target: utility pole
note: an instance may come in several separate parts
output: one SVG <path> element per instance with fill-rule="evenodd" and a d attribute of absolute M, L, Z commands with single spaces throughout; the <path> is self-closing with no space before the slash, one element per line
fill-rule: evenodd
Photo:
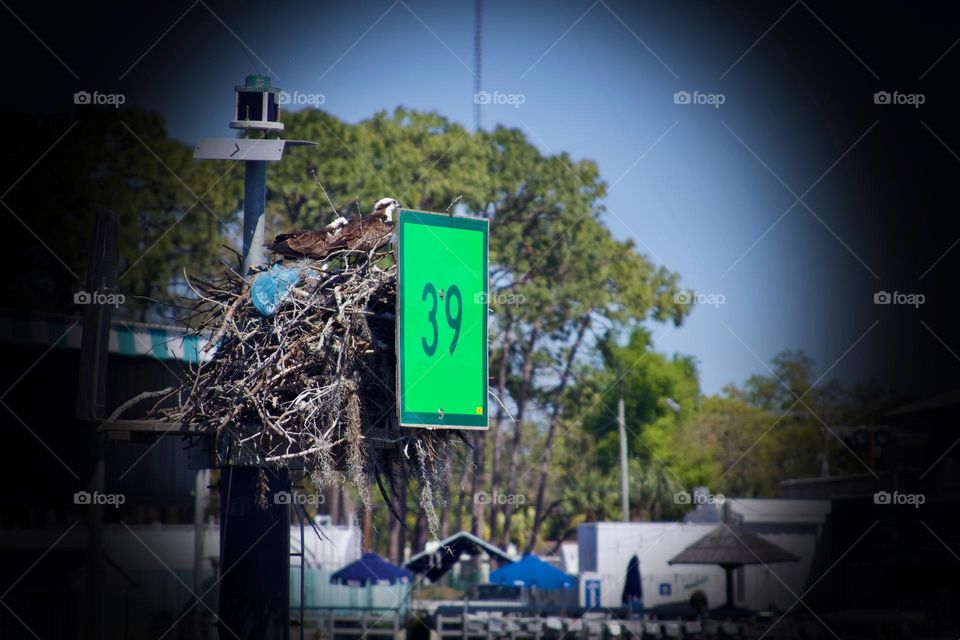
<path fill-rule="evenodd" d="M 475 130 L 479 131 L 481 127 L 481 103 L 477 100 L 482 89 L 482 21 L 483 11 L 482 0 L 475 0 L 474 27 L 474 120 Z"/>
<path fill-rule="evenodd" d="M 620 449 L 621 482 L 622 500 L 622 516 L 623 522 L 630 522 L 629 505 L 629 497 L 628 493 L 629 487 L 628 466 L 627 445 L 625 421 L 625 405 L 623 396 L 621 395 L 618 400 L 618 421 Z"/>
<path fill-rule="evenodd" d="M 107 369 L 109 354 L 109 340 L 112 306 L 105 304 L 94 304 L 93 297 L 84 310 L 78 400 L 76 411 L 77 419 L 88 423 L 97 424 L 105 418 Z M 116 290 L 117 282 L 117 257 L 118 217 L 112 212 L 102 209 L 97 213 L 94 237 L 91 247 L 86 280 L 86 292 L 90 297 L 100 292 Z M 88 640 L 102 637 L 102 550 L 103 506 L 93 500 L 88 511 L 86 592 L 87 596 L 84 637 Z M 94 428 L 92 434 L 92 471 L 88 488 L 91 494 L 105 491 L 105 437 Z"/>

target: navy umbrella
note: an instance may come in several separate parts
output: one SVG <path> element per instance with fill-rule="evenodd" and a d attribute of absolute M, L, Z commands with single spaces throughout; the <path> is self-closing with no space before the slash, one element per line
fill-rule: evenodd
<path fill-rule="evenodd" d="M 637 605 L 642 604 L 643 596 L 640 571 L 640 563 L 637 555 L 633 555 L 628 564 L 622 597 L 622 604 L 632 608 Z"/>
<path fill-rule="evenodd" d="M 370 552 L 365 554 L 358 560 L 342 568 L 333 574 L 330 579 L 331 583 L 355 586 L 363 586 L 370 584 L 389 583 L 387 584 L 408 583 L 414 578 L 412 573 L 388 562 L 375 553 Z"/>

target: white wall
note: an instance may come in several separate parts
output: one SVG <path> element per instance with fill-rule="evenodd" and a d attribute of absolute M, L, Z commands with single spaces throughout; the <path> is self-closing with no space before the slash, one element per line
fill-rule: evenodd
<path fill-rule="evenodd" d="M 104 550 L 122 567 L 133 569 L 150 569 L 161 568 L 165 565 L 175 570 L 193 570 L 194 542 L 194 525 L 136 525 L 128 529 L 120 525 L 109 525 L 104 528 Z M 361 532 L 355 527 L 335 526 L 318 527 L 327 538 L 320 538 L 306 522 L 304 528 L 306 564 L 310 568 L 336 570 L 362 556 Z M 205 526 L 204 550 L 205 566 L 210 567 L 211 559 L 219 558 L 219 525 L 215 523 Z M 300 552 L 300 531 L 297 525 L 291 526 L 290 545 L 292 552 Z M 299 557 L 291 557 L 291 567 L 299 567 Z"/>
<path fill-rule="evenodd" d="M 619 606 L 628 562 L 634 553 L 639 557 L 645 607 L 672 602 L 687 601 L 695 590 L 704 591 L 711 608 L 725 603 L 725 574 L 721 568 L 707 565 L 670 565 L 666 562 L 721 524 L 648 523 L 589 523 L 578 526 L 578 535 L 581 579 L 581 603 L 585 603 L 582 589 L 587 579 L 601 580 L 601 605 L 607 607 Z M 791 533 L 759 534 L 765 539 L 800 557 L 800 562 L 774 564 L 767 568 L 761 565 L 744 567 L 741 573 L 735 574 L 735 579 L 743 578 L 743 588 L 735 587 L 735 596 L 742 590 L 745 598 L 737 599 L 736 605 L 754 609 L 764 609 L 772 604 L 782 609 L 791 606 L 804 591 L 811 565 L 816 541 L 815 533 Z M 669 595 L 662 594 L 660 588 L 668 584 Z"/>
<path fill-rule="evenodd" d="M 771 534 L 761 533 L 759 537 L 775 544 L 799 557 L 800 562 L 771 564 L 767 568 L 762 565 L 747 566 L 735 574 L 735 585 L 737 580 L 742 580 L 744 597 L 738 604 L 751 609 L 767 609 L 772 603 L 781 610 L 790 607 L 805 591 L 815 551 L 816 535 L 812 533 L 777 533 Z M 737 591 L 742 591 L 739 586 L 734 586 Z"/>
<path fill-rule="evenodd" d="M 645 607 L 671 602 L 686 601 L 695 590 L 702 590 L 707 596 L 710 606 L 719 605 L 724 601 L 725 580 L 723 570 L 718 567 L 686 565 L 668 565 L 667 561 L 717 526 L 713 524 L 653 523 L 589 523 L 578 526 L 581 585 L 589 579 L 599 579 L 601 583 L 601 605 L 607 607 L 620 606 L 627 566 L 632 555 L 636 554 L 639 559 Z M 661 585 L 668 585 L 670 595 L 661 595 Z"/>

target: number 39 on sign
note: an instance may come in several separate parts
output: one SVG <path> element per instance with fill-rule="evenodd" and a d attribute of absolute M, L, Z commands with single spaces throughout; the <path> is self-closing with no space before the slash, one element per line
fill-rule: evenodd
<path fill-rule="evenodd" d="M 483 218 L 461 217 L 401 209 L 398 225 L 397 347 L 398 351 L 397 392 L 399 418 L 401 426 L 470 429 L 487 429 L 488 344 L 487 339 L 489 222 Z"/>

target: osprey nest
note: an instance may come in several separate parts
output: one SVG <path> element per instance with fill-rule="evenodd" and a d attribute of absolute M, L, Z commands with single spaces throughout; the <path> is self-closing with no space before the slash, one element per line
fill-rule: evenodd
<path fill-rule="evenodd" d="M 224 444 L 240 449 L 259 465 L 303 466 L 316 488 L 352 483 L 365 506 L 369 501 L 371 480 L 375 480 L 390 506 L 392 502 L 381 478 L 388 475 L 390 487 L 415 475 L 419 483 L 420 501 L 432 532 L 437 533 L 434 486 L 445 482 L 448 453 L 457 431 L 401 428 L 398 424 L 395 391 L 396 372 L 395 329 L 396 265 L 388 248 L 381 248 L 360 256 L 288 260 L 248 281 L 230 270 L 222 279 L 189 281 L 199 300 L 188 319 L 211 339 L 206 349 L 216 346 L 211 359 L 201 362 L 169 397 L 177 396 L 176 408 L 154 410 L 167 420 L 202 426 L 216 441 L 219 456 Z M 268 276 L 267 283 L 280 282 L 279 290 L 270 290 L 265 313 L 259 281 Z"/>

